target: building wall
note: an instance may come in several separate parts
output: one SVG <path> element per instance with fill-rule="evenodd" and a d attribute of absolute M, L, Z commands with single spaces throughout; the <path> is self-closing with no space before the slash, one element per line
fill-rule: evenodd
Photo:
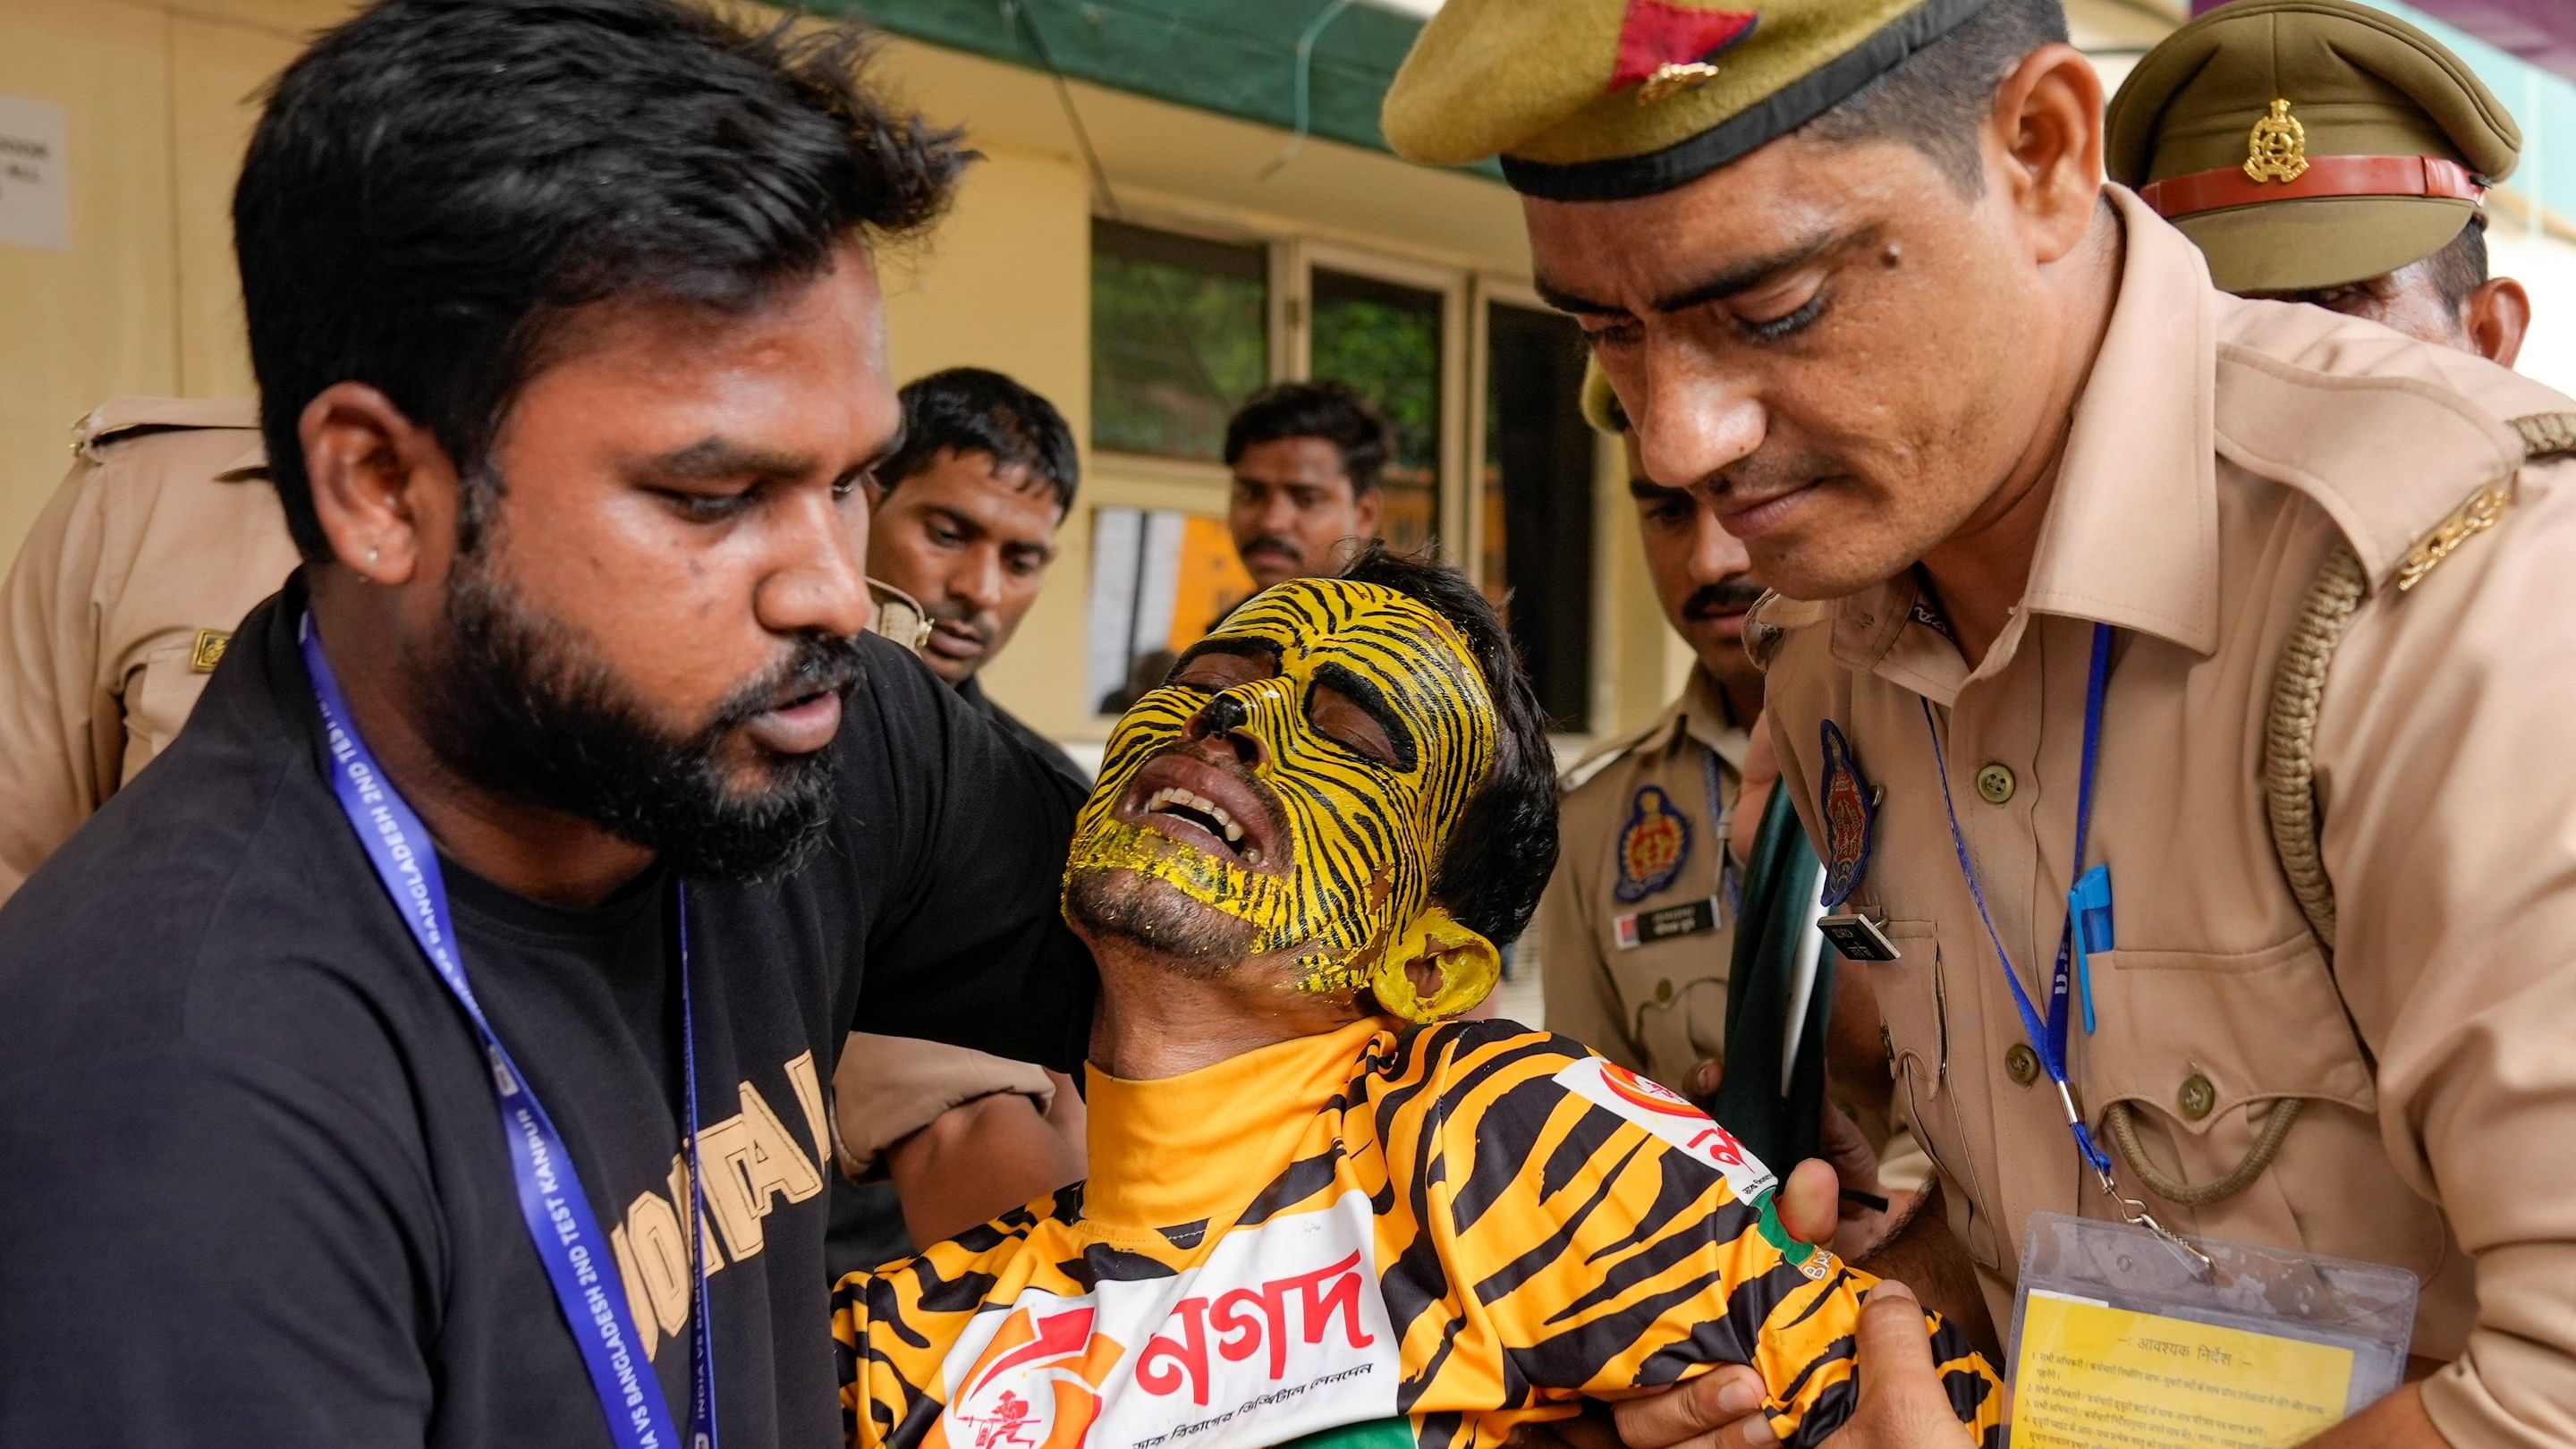
<path fill-rule="evenodd" d="M 976 365 L 1006 371 L 1060 406 L 1078 439 L 1089 436 L 1089 200 L 1082 170 L 1062 159 L 986 145 L 986 160 L 969 171 L 953 214 L 921 252 L 885 258 L 889 332 L 895 376 L 905 380 L 951 366 Z M 1048 732 L 1071 739 L 1083 733 L 1084 717 L 1062 705 L 1081 691 L 1090 509 L 1098 482 L 1078 502 L 1060 537 L 1061 557 L 1010 649 L 985 670 L 985 686 Z"/>

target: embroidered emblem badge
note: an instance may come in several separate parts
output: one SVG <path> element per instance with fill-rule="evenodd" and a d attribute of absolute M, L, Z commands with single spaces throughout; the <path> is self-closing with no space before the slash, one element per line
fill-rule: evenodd
<path fill-rule="evenodd" d="M 1636 104 L 1647 107 L 1675 94 L 1696 88 L 1720 73 L 1712 58 L 1741 41 L 1754 30 L 1759 13 L 1696 9 L 1660 0 L 1629 0 L 1620 35 L 1615 67 L 1607 91 L 1613 92 L 1637 86 Z"/>
<path fill-rule="evenodd" d="M 2276 99 L 2270 103 L 2270 113 L 2256 122 L 2249 135 L 2249 155 L 2242 168 L 2248 178 L 2258 183 L 2275 181 L 2286 184 L 2295 181 L 2309 169 L 2303 124 L 2289 114 L 2291 103 L 2285 99 Z"/>
<path fill-rule="evenodd" d="M 1837 725 L 1829 719 L 1822 723 L 1823 773 L 1821 788 L 1821 816 L 1828 836 L 1822 904 L 1828 909 L 1836 908 L 1849 898 L 1862 879 L 1874 841 L 1875 806 L 1867 783 L 1861 778 L 1849 743 Z"/>
<path fill-rule="evenodd" d="M 1667 888 L 1682 871 L 1691 849 L 1691 821 L 1677 810 L 1663 788 L 1648 784 L 1639 789 L 1632 804 L 1632 810 L 1617 839 L 1616 852 L 1619 874 L 1613 891 L 1618 902 L 1633 903 Z"/>

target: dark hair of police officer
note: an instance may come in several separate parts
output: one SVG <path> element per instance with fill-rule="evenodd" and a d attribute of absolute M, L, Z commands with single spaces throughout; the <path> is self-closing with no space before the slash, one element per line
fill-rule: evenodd
<path fill-rule="evenodd" d="M 1984 190 L 1980 129 L 1991 113 L 1997 87 L 2024 59 L 2043 46 L 2067 41 L 2069 33 L 2062 0 L 1991 0 L 1977 12 L 1809 123 L 1800 134 L 1839 144 L 1879 139 L 1907 141 L 1930 158 L 1963 197 L 1976 197 Z"/>
<path fill-rule="evenodd" d="M 1468 800 L 1451 831 L 1433 877 L 1429 896 L 1455 919 L 1499 946 L 1515 939 L 1526 929 L 1554 867 L 1558 848 L 1558 788 L 1544 709 L 1493 604 L 1460 571 L 1428 558 L 1392 552 L 1373 540 L 1339 573 L 1342 578 L 1383 587 L 1421 603 L 1456 628 L 1474 656 L 1495 707 L 1498 726 L 1496 754 L 1483 786 Z"/>
<path fill-rule="evenodd" d="M 501 484 L 486 464 L 515 397 L 580 310 L 622 300 L 683 303 L 737 315 L 823 273 L 844 241 L 912 237 L 939 215 L 970 152 L 871 94 L 857 79 L 866 41 L 849 28 L 747 35 L 681 0 L 552 0 L 544 6 L 385 0 L 325 35 L 278 78 L 253 137 L 234 197 L 235 238 L 270 466 L 294 540 L 308 561 L 330 558 L 302 461 L 298 419 L 311 398 L 340 381 L 370 384 L 439 441 L 461 477 L 459 551 L 472 553 Z"/>
<path fill-rule="evenodd" d="M 2484 215 L 2474 215 L 2454 239 L 2425 259 L 2427 279 L 2455 316 L 2468 306 L 2471 294 L 2489 279 L 2489 258 L 2485 240 L 2487 222 Z"/>
<path fill-rule="evenodd" d="M 1357 390 L 1336 380 L 1276 383 L 1257 392 L 1240 407 L 1228 424 L 1222 457 L 1231 466 L 1253 444 L 1312 436 L 1330 443 L 1339 452 L 1355 498 L 1365 496 L 1377 486 L 1381 472 L 1393 449 L 1393 433 L 1387 421 Z"/>
<path fill-rule="evenodd" d="M 999 371 L 961 366 L 928 375 L 905 385 L 899 392 L 904 429 L 899 447 L 877 470 L 877 482 L 887 492 L 934 465 L 943 451 L 962 456 L 984 456 L 996 474 L 1011 468 L 1027 469 L 1026 488 L 1049 487 L 1055 494 L 1060 514 L 1071 511 L 1079 481 L 1078 451 L 1066 420 L 1047 399 Z"/>

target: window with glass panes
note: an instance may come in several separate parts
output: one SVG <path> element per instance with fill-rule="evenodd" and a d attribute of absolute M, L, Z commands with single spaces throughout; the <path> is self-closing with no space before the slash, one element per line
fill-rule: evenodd
<path fill-rule="evenodd" d="M 1094 476 L 1115 480 L 1124 454 L 1140 483 L 1135 503 L 1171 512 L 1134 535 L 1147 554 L 1171 554 L 1171 581 L 1136 557 L 1120 556 L 1125 629 L 1106 629 L 1095 671 L 1107 679 L 1146 648 L 1176 649 L 1208 608 L 1172 602 L 1198 596 L 1212 565 L 1183 543 L 1154 551 L 1155 530 L 1217 529 L 1206 542 L 1222 550 L 1226 480 L 1220 464 L 1224 428 L 1234 409 L 1263 383 L 1286 376 L 1341 380 L 1357 389 L 1390 419 L 1396 446 L 1382 474 L 1381 536 L 1401 550 L 1440 540 L 1444 516 L 1463 525 L 1475 510 L 1480 555 L 1464 558 L 1458 538 L 1444 549 L 1502 605 L 1557 729 L 1590 731 L 1595 607 L 1593 438 L 1576 405 L 1583 358 L 1574 324 L 1538 307 L 1485 299 L 1468 275 L 1297 239 L 1225 240 L 1102 218 L 1092 223 Z M 1483 358 L 1464 352 L 1470 302 L 1484 310 Z M 1171 616 L 1171 636 L 1132 626 L 1143 615 Z M 1205 501 L 1180 507 L 1173 486 L 1195 497 L 1204 465 Z M 1466 442 L 1445 433 L 1463 423 Z"/>
<path fill-rule="evenodd" d="M 1098 219 L 1092 224 L 1092 442 L 1097 449 L 1175 459 L 1217 461 L 1227 422 L 1237 405 L 1269 378 L 1267 253 L 1259 244 L 1234 244 Z"/>
<path fill-rule="evenodd" d="M 1492 302 L 1487 309 L 1487 386 L 1484 401 L 1484 457 L 1480 493 L 1483 545 L 1480 580 L 1489 597 L 1506 610 L 1510 629 L 1556 730 L 1583 733 L 1591 728 L 1594 555 L 1594 442 L 1578 404 L 1585 359 L 1577 326 L 1555 313 Z"/>
<path fill-rule="evenodd" d="M 1310 377 L 1349 383 L 1388 417 L 1396 445 L 1381 475 L 1380 535 L 1394 548 L 1411 551 L 1438 533 L 1442 409 L 1444 297 L 1439 293 L 1317 266 L 1310 275 Z"/>

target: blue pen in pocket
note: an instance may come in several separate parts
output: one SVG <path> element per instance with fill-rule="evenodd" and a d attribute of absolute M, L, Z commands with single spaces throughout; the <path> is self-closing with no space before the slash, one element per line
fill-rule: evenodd
<path fill-rule="evenodd" d="M 2116 949 L 2111 878 L 2107 864 L 2097 864 L 2082 874 L 2069 893 L 2069 921 L 2085 1030 L 2089 1035 L 2096 1030 L 2096 1015 L 2089 969 L 2089 953 Z"/>

